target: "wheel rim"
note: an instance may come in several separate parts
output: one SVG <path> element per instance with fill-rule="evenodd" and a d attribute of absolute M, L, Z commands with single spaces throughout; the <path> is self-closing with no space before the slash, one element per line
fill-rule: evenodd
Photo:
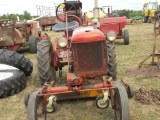
<path fill-rule="evenodd" d="M 3 80 L 8 78 L 14 75 L 13 74 L 12 72 L 5 72 L 5 70 L 19 70 L 16 68 L 8 65 L 2 64 L 0 64 L 0 80 Z"/>
<path fill-rule="evenodd" d="M 43 111 L 43 100 L 42 99 L 37 97 L 37 103 L 36 108 L 37 106 L 37 112 L 36 110 L 37 114 L 37 120 L 44 120 L 45 119 L 45 115 Z"/>
<path fill-rule="evenodd" d="M 105 101 L 103 101 L 103 98 L 99 98 L 97 102 L 98 107 L 102 108 L 106 108 L 109 104 L 109 100 Z"/>

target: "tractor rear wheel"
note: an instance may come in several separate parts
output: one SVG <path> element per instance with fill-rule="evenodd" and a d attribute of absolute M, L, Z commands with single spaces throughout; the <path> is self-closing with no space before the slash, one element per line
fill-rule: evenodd
<path fill-rule="evenodd" d="M 117 70 L 116 56 L 115 51 L 115 46 L 112 44 L 107 44 L 107 49 L 108 63 L 108 71 L 107 75 L 111 77 L 112 77 L 113 80 L 116 80 L 117 76 L 116 78 Z"/>
<path fill-rule="evenodd" d="M 114 106 L 115 112 L 116 120 L 129 120 L 130 118 L 129 107 L 128 96 L 126 90 L 123 86 L 118 86 L 120 87 L 115 88 L 114 102 L 115 102 Z"/>
<path fill-rule="evenodd" d="M 38 43 L 37 52 L 37 60 L 38 68 L 39 76 L 41 81 L 41 85 L 42 85 L 46 82 L 56 81 L 56 72 L 55 67 L 54 69 L 51 65 L 51 62 L 54 56 L 53 51 L 52 43 L 48 40 L 42 40 Z"/>
<path fill-rule="evenodd" d="M 40 38 L 36 36 L 29 36 L 29 48 L 31 53 L 37 53 L 37 45 L 40 40 Z"/>
<path fill-rule="evenodd" d="M 15 51 L 11 51 L 4 49 L 0 49 L 0 63 L 3 64 L 9 65 L 15 67 L 24 72 L 26 76 L 30 76 L 33 70 L 33 65 L 32 63 L 28 58 L 24 57 L 24 55 L 16 53 Z"/>
<path fill-rule="evenodd" d="M 143 23 L 147 23 L 148 21 L 148 17 L 143 17 Z"/>
<path fill-rule="evenodd" d="M 11 95 L 16 94 L 23 90 L 26 86 L 26 78 L 23 72 L 18 70 L 0 70 L 0 98 L 5 98 L 9 96 L 13 96 Z"/>
<path fill-rule="evenodd" d="M 38 90 L 34 92 L 30 95 L 30 97 L 28 102 L 27 111 L 27 116 L 28 120 L 46 120 L 46 115 L 43 109 L 43 99 L 42 98 L 37 96 L 38 95 L 40 91 Z"/>
<path fill-rule="evenodd" d="M 128 30 L 124 30 L 124 43 L 125 45 L 129 45 L 129 35 Z"/>

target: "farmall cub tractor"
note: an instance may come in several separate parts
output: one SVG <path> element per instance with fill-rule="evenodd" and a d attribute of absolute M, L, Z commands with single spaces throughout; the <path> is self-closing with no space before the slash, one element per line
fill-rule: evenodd
<path fill-rule="evenodd" d="M 114 111 L 117 120 L 129 120 L 130 117 L 128 97 L 133 97 L 133 92 L 130 86 L 123 82 L 116 81 L 116 59 L 113 42 L 106 41 L 106 37 L 97 27 L 97 21 L 99 20 L 94 19 L 94 26 L 83 26 L 81 21 L 77 13 L 77 9 L 79 9 L 79 1 L 69 2 L 66 1 L 58 6 L 56 11 L 57 17 L 62 21 L 53 26 L 52 30 L 56 31 L 54 32 L 64 31 L 65 35 L 55 39 L 54 48 L 49 40 L 42 40 L 38 45 L 37 58 L 39 74 L 43 88 L 35 90 L 31 95 L 27 94 L 25 98 L 25 103 L 28 107 L 27 108 L 28 120 L 35 120 L 46 119 L 46 114 L 56 111 L 56 101 L 70 99 L 75 99 L 96 97 L 96 104 L 98 107 L 103 109 L 108 107 L 111 100 L 111 105 Z M 68 71 L 65 84 L 56 84 L 56 72 L 58 69 L 61 74 L 61 71 L 64 66 L 68 66 Z M 109 37 L 113 37 L 112 35 Z"/>

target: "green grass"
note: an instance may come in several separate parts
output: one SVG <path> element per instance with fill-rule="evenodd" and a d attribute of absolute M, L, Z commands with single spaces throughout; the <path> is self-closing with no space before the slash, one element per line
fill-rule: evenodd
<path fill-rule="evenodd" d="M 130 45 L 123 45 L 123 39 L 116 40 L 115 44 L 116 46 L 117 61 L 118 67 L 117 66 L 118 76 L 118 80 L 122 79 L 126 82 L 132 85 L 136 89 L 142 88 L 149 89 L 156 89 L 160 90 L 160 83 L 159 76 L 152 77 L 150 76 L 142 76 L 144 75 L 136 76 L 129 76 L 125 73 L 127 68 L 133 68 L 137 67 L 138 63 L 146 57 L 152 53 L 153 40 L 154 36 L 153 31 L 153 24 L 142 24 L 138 25 L 127 25 L 125 29 L 129 29 L 130 39 Z M 114 120 L 114 112 L 111 107 L 107 109 L 102 110 L 96 107 L 95 99 L 79 99 L 77 100 L 72 100 L 60 101 L 59 100 L 56 113 L 48 114 L 48 120 L 90 120 Z M 28 77 L 26 89 L 18 94 L 4 99 L 0 99 L 0 120 L 26 120 L 27 118 L 26 108 L 24 104 L 23 100 L 25 93 L 33 91 L 36 87 L 40 87 L 38 74 L 36 62 L 36 54 L 25 53 L 25 56 L 29 58 L 33 62 L 34 68 L 32 76 Z M 153 104 L 148 105 L 144 105 L 134 100 L 134 99 L 129 100 L 130 112 L 131 116 L 131 120 L 160 120 L 160 106 Z M 54 38 L 62 34 L 62 33 L 47 32 L 51 37 L 54 42 Z M 157 49 L 160 46 L 159 37 L 158 36 L 158 41 Z"/>

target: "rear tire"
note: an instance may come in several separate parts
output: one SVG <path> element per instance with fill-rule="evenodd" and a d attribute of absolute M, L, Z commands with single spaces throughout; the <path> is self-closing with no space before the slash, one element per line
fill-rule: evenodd
<path fill-rule="evenodd" d="M 9 96 L 11 96 L 18 93 L 23 90 L 26 86 L 26 78 L 23 72 L 18 70 L 0 70 L 0 74 L 2 74 L 2 71 L 4 75 L 5 74 L 11 73 L 11 76 L 7 77 L 9 78 L 0 79 L 0 98 L 5 98 Z"/>
<path fill-rule="evenodd" d="M 123 86 L 118 86 L 120 87 L 115 88 L 115 93 L 114 97 L 115 105 L 114 107 L 115 111 L 116 120 L 129 120 L 130 118 L 129 107 L 128 96 L 126 90 Z"/>
<path fill-rule="evenodd" d="M 124 30 L 124 43 L 125 45 L 129 45 L 129 35 L 128 30 Z"/>
<path fill-rule="evenodd" d="M 55 67 L 54 69 L 51 65 L 51 62 L 54 56 L 53 51 L 52 43 L 48 40 L 41 40 L 38 45 L 37 58 L 37 62 L 39 75 L 41 83 L 42 86 L 45 82 L 57 81 L 56 80 L 56 74 Z"/>
<path fill-rule="evenodd" d="M 30 76 L 33 70 L 33 65 L 32 63 L 28 58 L 24 57 L 24 55 L 16 53 L 15 51 L 11 51 L 4 49 L 0 49 L 0 63 L 3 64 L 9 65 L 17 68 L 25 73 L 25 76 Z"/>
<path fill-rule="evenodd" d="M 31 53 L 37 53 L 37 45 L 40 40 L 40 38 L 36 36 L 29 36 L 29 48 Z"/>
<path fill-rule="evenodd" d="M 148 21 L 148 17 L 143 17 L 143 23 L 147 23 Z"/>
<path fill-rule="evenodd" d="M 108 71 L 107 75 L 111 77 L 112 77 L 113 80 L 116 80 L 117 76 L 116 78 L 117 70 L 116 56 L 115 51 L 115 46 L 112 44 L 107 44 L 107 49 L 108 63 Z"/>

